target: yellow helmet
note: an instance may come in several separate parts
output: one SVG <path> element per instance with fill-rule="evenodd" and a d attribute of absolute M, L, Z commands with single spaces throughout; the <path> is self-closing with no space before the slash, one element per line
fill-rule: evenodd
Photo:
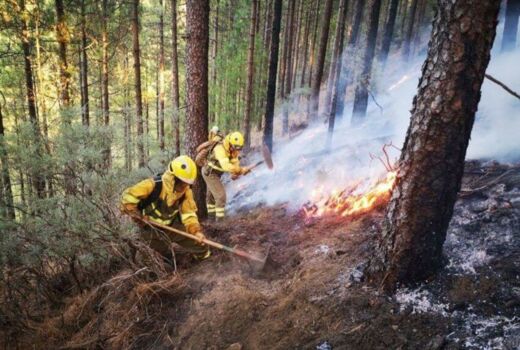
<path fill-rule="evenodd" d="M 235 150 L 240 150 L 243 148 L 244 144 L 244 137 L 241 132 L 236 131 L 231 133 L 230 133 L 226 136 L 226 140 L 230 146 L 231 145 Z"/>
<path fill-rule="evenodd" d="M 174 176 L 184 182 L 189 184 L 193 184 L 197 176 L 197 168 L 195 163 L 189 156 L 183 155 L 176 158 L 170 162 L 168 169 Z"/>

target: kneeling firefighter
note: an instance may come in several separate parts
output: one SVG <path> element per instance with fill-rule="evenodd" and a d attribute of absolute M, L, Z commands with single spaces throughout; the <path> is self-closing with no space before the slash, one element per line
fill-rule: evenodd
<path fill-rule="evenodd" d="M 206 245 L 187 238 L 144 225 L 138 218 L 142 218 L 178 229 L 184 228 L 189 233 L 201 239 L 205 238 L 197 216 L 197 208 L 190 185 L 197 179 L 197 166 L 189 156 L 179 156 L 169 163 L 168 167 L 164 173 L 144 180 L 128 188 L 123 192 L 121 203 L 124 211 L 131 215 L 142 228 L 142 237 L 150 247 L 167 257 L 171 254 L 170 248 L 172 243 L 177 243 L 196 258 L 201 260 L 210 256 L 210 250 Z"/>
<path fill-rule="evenodd" d="M 217 220 L 222 220 L 225 216 L 226 194 L 224 186 L 221 180 L 223 173 L 228 172 L 235 178 L 248 173 L 252 170 L 248 167 L 240 167 L 239 155 L 244 145 L 244 137 L 240 132 L 236 131 L 230 133 L 222 140 L 209 145 L 205 163 L 202 169 L 202 175 L 208 189 L 206 199 L 209 217 L 214 214 Z"/>

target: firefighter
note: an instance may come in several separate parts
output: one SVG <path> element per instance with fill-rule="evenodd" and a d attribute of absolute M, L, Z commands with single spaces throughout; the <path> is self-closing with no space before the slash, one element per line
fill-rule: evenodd
<path fill-rule="evenodd" d="M 141 237 L 150 247 L 166 257 L 171 257 L 171 243 L 177 243 L 196 258 L 202 260 L 210 256 L 210 249 L 201 242 L 205 238 L 197 216 L 197 209 L 190 186 L 197 178 L 197 166 L 189 156 L 179 156 L 170 162 L 165 172 L 161 175 L 146 179 L 128 188 L 123 192 L 121 203 L 124 211 L 130 214 L 143 229 Z M 168 225 L 178 229 L 183 229 L 182 224 L 188 233 L 196 236 L 200 240 L 198 242 L 182 236 L 173 234 L 145 225 L 138 218 L 144 218 L 164 225 Z"/>
<path fill-rule="evenodd" d="M 244 145 L 244 137 L 240 132 L 236 131 L 230 133 L 221 141 L 217 143 L 209 153 L 207 157 L 207 163 L 202 169 L 202 175 L 208 189 L 206 199 L 209 216 L 215 215 L 216 220 L 222 220 L 225 216 L 226 194 L 224 186 L 221 180 L 223 173 L 228 172 L 235 178 L 242 175 L 245 175 L 250 172 L 250 168 L 246 167 L 241 167 L 238 156 Z"/>

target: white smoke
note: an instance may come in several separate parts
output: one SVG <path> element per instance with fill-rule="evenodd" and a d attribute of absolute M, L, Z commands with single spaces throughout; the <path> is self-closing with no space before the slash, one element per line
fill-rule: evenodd
<path fill-rule="evenodd" d="M 274 170 L 269 170 L 264 166 L 258 167 L 249 175 L 227 185 L 230 210 L 264 204 L 288 203 L 291 209 L 297 209 L 310 200 L 315 201 L 317 196 L 341 190 L 355 182 L 363 183 L 357 191 L 365 190 L 372 181 L 383 176 L 386 171 L 382 163 L 370 155 L 375 155 L 384 159 L 382 147 L 390 142 L 398 148 L 402 147 L 409 122 L 413 98 L 416 93 L 424 57 L 401 69 L 395 69 L 400 57 L 393 57 L 384 76 L 375 74 L 374 81 L 379 91 L 374 94 L 378 104 L 370 97 L 366 123 L 359 127 L 350 126 L 351 105 L 345 106 L 345 114 L 336 126 L 330 152 L 325 151 L 328 124 L 321 122 L 311 125 L 302 132 L 288 140 L 275 140 L 273 158 L 275 166 Z M 487 158 L 505 162 L 520 161 L 520 101 L 486 79 L 482 89 L 482 96 L 466 158 L 477 159 Z M 487 72 L 505 83 L 515 91 L 520 91 L 520 50 L 509 54 L 493 54 Z M 397 160 L 400 151 L 389 147 L 389 156 L 391 161 Z M 301 104 L 294 107 L 291 118 L 301 117 Z"/>

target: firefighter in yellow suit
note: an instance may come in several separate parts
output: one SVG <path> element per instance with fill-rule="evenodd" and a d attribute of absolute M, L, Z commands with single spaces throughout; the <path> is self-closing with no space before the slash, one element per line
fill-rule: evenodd
<path fill-rule="evenodd" d="M 208 155 L 207 163 L 202 169 L 202 175 L 208 189 L 206 199 L 209 216 L 214 215 L 218 221 L 225 217 L 226 192 L 221 180 L 222 175 L 227 172 L 236 177 L 250 173 L 250 168 L 240 166 L 239 156 L 244 144 L 244 137 L 240 132 L 236 131 L 229 134 L 221 141 L 215 145 Z"/>
<path fill-rule="evenodd" d="M 180 156 L 172 160 L 163 174 L 154 178 L 148 178 L 128 188 L 123 192 L 121 202 L 124 211 L 135 217 L 143 217 L 151 221 L 181 229 L 185 228 L 187 232 L 199 238 L 198 242 L 182 236 L 163 231 L 147 226 L 143 226 L 142 237 L 151 247 L 166 257 L 171 256 L 171 243 L 177 243 L 196 258 L 201 260 L 210 256 L 210 249 L 201 242 L 204 237 L 197 215 L 197 208 L 190 185 L 194 183 L 197 176 L 197 166 L 189 156 Z M 160 189 L 160 193 L 156 190 Z"/>

